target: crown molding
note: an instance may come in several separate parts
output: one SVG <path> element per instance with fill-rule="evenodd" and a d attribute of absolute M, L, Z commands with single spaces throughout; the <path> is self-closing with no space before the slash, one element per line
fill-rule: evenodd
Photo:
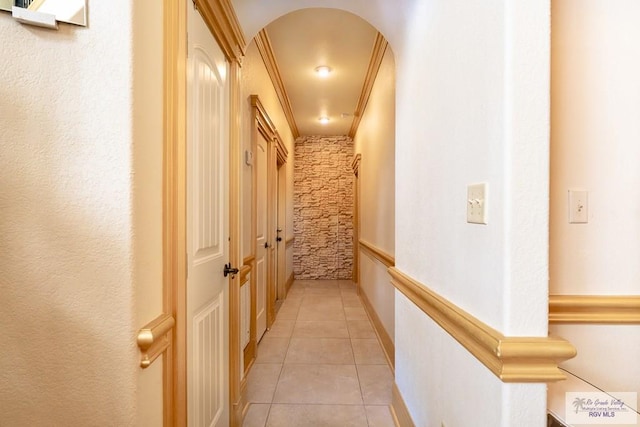
<path fill-rule="evenodd" d="M 503 382 L 534 383 L 555 382 L 566 378 L 563 372 L 558 368 L 558 364 L 576 355 L 576 350 L 572 344 L 563 339 L 551 337 L 506 337 L 497 331 L 438 294 L 394 268 L 388 269 L 393 285 L 471 353 Z"/>
<path fill-rule="evenodd" d="M 640 324 L 640 296 L 585 295 L 549 295 L 549 324 Z"/>
<path fill-rule="evenodd" d="M 223 51 L 227 59 L 231 62 L 236 62 L 240 63 L 245 54 L 246 44 L 245 37 L 230 0 L 193 0 L 194 5 L 200 12 L 205 22 Z"/>
<path fill-rule="evenodd" d="M 254 40 L 258 49 L 277 95 L 294 139 L 297 139 L 300 135 L 295 119 L 291 105 L 290 99 L 285 88 L 277 62 L 266 29 L 262 29 L 256 36 Z"/>
<path fill-rule="evenodd" d="M 372 91 L 377 75 L 385 54 L 388 44 L 380 32 L 378 32 L 375 39 L 370 61 L 363 86 L 360 97 L 359 97 L 354 114 L 354 118 L 348 136 L 354 139 Z"/>

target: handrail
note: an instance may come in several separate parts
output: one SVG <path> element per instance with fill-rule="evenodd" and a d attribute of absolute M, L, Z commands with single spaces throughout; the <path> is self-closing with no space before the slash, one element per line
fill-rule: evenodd
<path fill-rule="evenodd" d="M 149 367 L 171 344 L 169 334 L 173 329 L 175 325 L 175 320 L 172 315 L 164 313 L 140 329 L 137 336 L 137 344 L 141 351 L 141 360 L 140 365 L 143 369 Z"/>

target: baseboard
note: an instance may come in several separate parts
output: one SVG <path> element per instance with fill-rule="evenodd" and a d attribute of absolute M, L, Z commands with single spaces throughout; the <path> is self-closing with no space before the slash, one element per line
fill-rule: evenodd
<path fill-rule="evenodd" d="M 294 281 L 294 273 L 292 272 L 287 280 L 285 284 L 285 294 L 289 294 L 288 293 Z"/>
<path fill-rule="evenodd" d="M 363 303 L 365 309 L 374 327 L 374 329 L 382 346 L 389 365 L 394 372 L 395 368 L 395 348 L 394 343 L 384 327 L 374 308 L 363 290 L 361 290 L 360 297 Z"/>
<path fill-rule="evenodd" d="M 394 382 L 392 390 L 392 403 L 390 407 L 394 422 L 397 427 L 415 427 L 415 424 L 412 419 L 407 407 L 397 386 L 395 382 Z"/>

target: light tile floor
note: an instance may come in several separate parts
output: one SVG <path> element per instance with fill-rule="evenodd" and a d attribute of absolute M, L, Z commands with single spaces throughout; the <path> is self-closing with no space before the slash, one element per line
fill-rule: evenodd
<path fill-rule="evenodd" d="M 299 281 L 293 284 L 286 300 L 282 305 L 272 328 L 264 336 L 258 348 L 258 356 L 247 380 L 247 397 L 251 404 L 243 425 L 247 427 L 344 427 L 348 426 L 394 427 L 390 409 L 393 376 L 371 324 L 351 281 Z"/>

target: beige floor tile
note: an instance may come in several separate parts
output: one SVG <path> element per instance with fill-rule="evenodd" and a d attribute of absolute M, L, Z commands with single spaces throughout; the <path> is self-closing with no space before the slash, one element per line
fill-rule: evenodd
<path fill-rule="evenodd" d="M 300 307 L 301 306 L 286 305 L 288 306 L 283 305 L 280 309 L 277 314 L 277 318 L 280 319 L 285 319 L 294 320 L 297 318 Z"/>
<path fill-rule="evenodd" d="M 305 284 L 304 285 L 306 290 L 311 289 L 318 289 L 322 288 L 327 289 L 340 289 L 340 282 L 336 280 L 308 280 L 301 283 Z"/>
<path fill-rule="evenodd" d="M 271 337 L 288 338 L 292 335 L 296 321 L 293 319 L 285 319 L 277 318 L 270 329 L 264 337 Z"/>
<path fill-rule="evenodd" d="M 353 287 L 341 287 L 341 292 L 342 296 L 357 296 L 357 290 L 354 285 Z"/>
<path fill-rule="evenodd" d="M 357 405 L 282 405 L 278 404 L 272 406 L 267 424 L 270 427 L 361 427 L 368 427 L 366 413 L 363 406 Z"/>
<path fill-rule="evenodd" d="M 344 321 L 345 319 L 344 309 L 340 306 L 329 307 L 321 306 L 315 307 L 306 307 L 308 308 L 301 307 L 300 311 L 298 315 L 297 320 L 302 321 L 310 321 L 314 320 L 329 321 Z"/>
<path fill-rule="evenodd" d="M 375 332 L 369 320 L 347 320 L 347 323 L 351 339 L 352 338 L 376 338 Z"/>
<path fill-rule="evenodd" d="M 242 424 L 243 427 L 265 427 L 270 408 L 271 404 L 251 404 Z"/>
<path fill-rule="evenodd" d="M 362 307 L 362 303 L 359 296 L 351 294 L 345 294 L 347 295 L 342 295 L 342 298 L 344 307 Z"/>
<path fill-rule="evenodd" d="M 271 403 L 282 368 L 282 364 L 254 364 L 247 377 L 247 389 L 246 393 L 247 401 L 253 403 Z"/>
<path fill-rule="evenodd" d="M 390 409 L 388 405 L 383 405 L 379 406 L 365 406 L 368 422 L 368 427 L 395 427 L 392 415 Z"/>
<path fill-rule="evenodd" d="M 349 280 L 340 280 L 339 283 L 339 287 L 342 289 L 356 289 L 356 285 L 353 281 Z"/>
<path fill-rule="evenodd" d="M 293 330 L 293 337 L 306 338 L 349 338 L 349 334 L 346 321 L 297 321 Z"/>
<path fill-rule="evenodd" d="M 338 297 L 342 296 L 341 292 L 339 288 L 325 289 L 327 288 L 320 288 L 316 289 L 312 288 L 307 288 L 305 292 L 305 297 L 325 296 Z"/>
<path fill-rule="evenodd" d="M 289 338 L 283 338 L 266 336 L 259 342 L 256 361 L 257 364 L 266 363 L 283 363 L 289 343 Z"/>
<path fill-rule="evenodd" d="M 377 339 L 369 339 L 351 339 L 356 364 L 379 364 L 386 365 L 387 361 L 384 352 Z"/>
<path fill-rule="evenodd" d="M 345 315 L 347 320 L 369 320 L 368 316 L 364 308 L 362 307 L 344 307 Z"/>
<path fill-rule="evenodd" d="M 274 403 L 330 404 L 338 404 L 359 405 L 363 404 L 357 373 L 354 365 L 322 365 L 284 364 L 274 397 Z"/>
<path fill-rule="evenodd" d="M 300 293 L 299 295 L 291 296 L 287 296 L 287 298 L 283 303 L 281 308 L 298 307 L 300 307 L 304 297 L 304 293 Z"/>
<path fill-rule="evenodd" d="M 300 307 L 303 310 L 310 308 L 342 308 L 343 306 L 342 298 L 338 295 L 331 296 L 329 295 L 319 295 L 306 295 Z"/>
<path fill-rule="evenodd" d="M 295 363 L 300 364 L 354 364 L 354 358 L 350 340 L 348 338 L 344 339 L 340 338 L 298 338 L 294 337 L 291 340 L 285 361 L 285 364 Z"/>
<path fill-rule="evenodd" d="M 391 404 L 392 392 L 393 376 L 390 369 L 387 365 L 358 365 L 358 374 L 364 402 L 368 405 L 387 405 Z"/>

